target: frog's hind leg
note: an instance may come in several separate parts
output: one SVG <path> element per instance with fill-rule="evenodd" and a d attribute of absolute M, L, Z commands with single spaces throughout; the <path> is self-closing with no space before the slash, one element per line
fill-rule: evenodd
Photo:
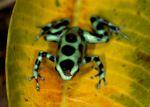
<path fill-rule="evenodd" d="M 40 27 L 41 29 L 41 33 L 40 31 L 39 35 L 36 36 L 35 40 L 37 40 L 41 37 L 40 36 L 44 35 L 44 39 L 47 41 L 53 41 L 57 42 L 59 38 L 60 35 L 64 30 L 65 29 L 67 28 L 70 22 L 70 19 L 66 18 L 64 18 L 59 20 L 53 21 L 44 26 Z"/>
<path fill-rule="evenodd" d="M 35 79 L 36 81 L 36 89 L 39 90 L 40 88 L 39 81 L 38 83 L 38 78 L 43 79 L 43 77 L 41 77 L 38 71 L 39 69 L 40 63 L 41 65 L 42 60 L 44 57 L 52 61 L 53 62 L 57 61 L 56 60 L 56 57 L 47 52 L 40 51 L 38 55 L 38 57 L 35 62 L 35 64 L 33 70 L 33 76 L 29 79 Z"/>
<path fill-rule="evenodd" d="M 84 57 L 83 62 L 83 64 L 90 63 L 88 62 L 94 61 L 96 64 L 98 68 L 98 74 L 95 75 L 96 78 L 98 75 L 99 79 L 98 84 L 97 83 L 97 88 L 100 88 L 101 84 L 101 80 L 103 80 L 105 85 L 108 84 L 106 82 L 105 75 L 106 71 L 105 73 L 104 67 L 99 57 L 98 56 L 86 57 L 88 56 Z"/>

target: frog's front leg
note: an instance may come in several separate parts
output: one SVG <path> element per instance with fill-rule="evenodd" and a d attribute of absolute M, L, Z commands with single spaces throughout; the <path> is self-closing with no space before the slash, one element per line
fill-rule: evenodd
<path fill-rule="evenodd" d="M 98 74 L 95 75 L 95 77 L 98 76 L 99 78 L 98 85 L 97 83 L 97 88 L 100 88 L 101 82 L 101 80 L 103 80 L 105 85 L 106 85 L 105 72 L 104 67 L 99 57 L 98 56 L 86 57 L 88 56 L 84 57 L 83 64 L 90 63 L 88 62 L 94 61 L 96 64 L 98 68 Z"/>
<path fill-rule="evenodd" d="M 39 79 L 43 79 L 40 75 L 38 71 L 39 69 L 39 67 L 41 63 L 43 58 L 46 58 L 52 61 L 53 62 L 57 61 L 56 60 L 56 57 L 47 52 L 40 51 L 38 55 L 38 57 L 35 62 L 35 64 L 33 70 L 33 76 L 29 79 L 35 79 L 36 81 L 36 89 L 39 90 L 40 88 L 39 81 L 38 83 Z"/>

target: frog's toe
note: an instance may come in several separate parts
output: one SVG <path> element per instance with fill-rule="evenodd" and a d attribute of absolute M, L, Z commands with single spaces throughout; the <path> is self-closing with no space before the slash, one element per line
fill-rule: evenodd
<path fill-rule="evenodd" d="M 41 80 L 44 81 L 46 79 L 43 77 L 41 77 Z"/>
<path fill-rule="evenodd" d="M 33 75 L 32 77 L 31 77 L 26 78 L 30 81 L 35 77 Z"/>
<path fill-rule="evenodd" d="M 38 77 L 43 81 L 45 80 L 45 78 L 39 74 L 38 73 Z"/>
<path fill-rule="evenodd" d="M 37 82 L 36 89 L 38 92 L 40 90 L 40 86 Z"/>
<path fill-rule="evenodd" d="M 105 87 L 107 84 L 107 80 L 106 82 L 105 78 L 103 78 Z"/>
<path fill-rule="evenodd" d="M 99 82 L 96 86 L 97 89 L 100 89 L 101 88 L 101 84 Z"/>

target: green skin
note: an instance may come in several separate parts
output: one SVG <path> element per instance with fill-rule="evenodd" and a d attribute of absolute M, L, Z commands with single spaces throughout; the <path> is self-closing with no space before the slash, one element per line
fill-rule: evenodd
<path fill-rule="evenodd" d="M 52 22 L 47 24 L 46 26 L 42 27 L 42 30 L 38 36 L 36 36 L 36 40 L 37 40 L 43 35 L 46 41 L 50 41 L 58 43 L 59 46 L 58 47 L 57 55 L 56 56 L 52 55 L 49 53 L 40 51 L 39 54 L 39 55 L 35 63 L 33 71 L 33 76 L 30 78 L 33 79 L 34 77 L 37 83 L 36 87 L 38 91 L 40 88 L 38 81 L 38 78 L 44 79 L 39 75 L 38 70 L 38 69 L 42 60 L 44 57 L 52 61 L 56 64 L 56 71 L 58 71 L 60 75 L 63 80 L 69 80 L 73 77 L 75 73 L 79 71 L 80 66 L 87 63 L 91 61 L 95 61 L 97 65 L 98 69 L 99 68 L 97 76 L 99 77 L 99 81 L 97 86 L 99 89 L 101 81 L 102 80 L 104 80 L 105 85 L 106 84 L 105 77 L 105 73 L 103 65 L 98 56 L 87 57 L 86 54 L 87 44 L 91 43 L 93 44 L 97 43 L 106 42 L 108 41 L 112 33 L 121 33 L 119 27 L 118 27 L 107 21 L 103 19 L 96 16 L 92 16 L 91 18 L 92 28 L 93 32 L 89 32 L 81 29 L 78 27 L 70 27 L 69 24 L 70 20 L 66 18 L 55 21 Z M 104 27 L 108 27 L 109 30 L 104 29 Z M 64 60 L 65 63 L 61 64 Z"/>
<path fill-rule="evenodd" d="M 77 72 L 79 67 L 81 63 L 78 63 L 78 62 L 77 58 L 78 60 L 81 56 L 82 60 L 84 56 L 85 56 L 83 52 L 83 54 L 81 54 L 78 48 L 81 43 L 83 46 L 83 50 L 85 53 L 86 44 L 86 42 L 81 39 L 80 35 L 77 34 L 79 33 L 77 33 L 79 29 L 78 27 L 74 27 L 69 30 L 69 31 L 67 30 L 63 32 L 61 37 L 60 40 L 61 41 L 60 48 L 58 48 L 57 55 L 57 56 L 61 56 L 60 57 L 56 63 L 56 68 L 59 73 L 61 76 L 63 80 L 70 80 L 75 73 Z M 73 61 L 74 65 L 70 72 L 70 75 L 66 75 L 65 72 L 63 72 L 61 65 L 60 67 L 60 62 L 64 61 L 64 60 L 68 59 L 69 59 Z M 69 45 L 75 48 L 76 49 L 73 54 L 74 55 L 67 56 L 63 54 L 61 50 L 64 45 Z M 77 41 L 74 43 L 69 43 L 65 40 L 66 36 L 67 33 L 71 33 L 76 34 Z"/>

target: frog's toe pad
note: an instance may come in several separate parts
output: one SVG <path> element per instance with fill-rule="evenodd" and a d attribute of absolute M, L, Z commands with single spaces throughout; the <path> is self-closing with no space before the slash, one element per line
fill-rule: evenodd
<path fill-rule="evenodd" d="M 101 84 L 98 83 L 96 86 L 97 89 L 100 89 L 101 88 Z"/>
<path fill-rule="evenodd" d="M 104 81 L 104 86 L 108 85 L 107 84 L 107 81 Z"/>
<path fill-rule="evenodd" d="M 36 89 L 38 92 L 40 89 L 40 87 L 38 83 L 37 82 Z"/>

